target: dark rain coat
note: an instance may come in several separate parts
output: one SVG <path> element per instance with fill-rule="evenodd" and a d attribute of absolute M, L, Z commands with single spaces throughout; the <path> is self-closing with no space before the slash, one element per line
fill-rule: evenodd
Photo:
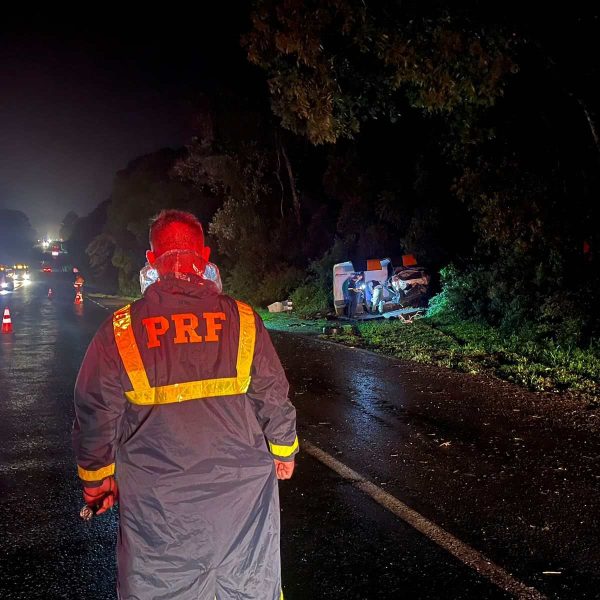
<path fill-rule="evenodd" d="M 89 346 L 76 382 L 73 439 L 79 474 L 85 485 L 96 485 L 114 472 L 119 486 L 118 593 L 121 600 L 281 600 L 278 491 L 273 459 L 292 460 L 298 448 L 295 426 L 295 410 L 288 398 L 288 383 L 264 325 L 252 309 L 224 295 L 210 282 L 191 282 L 168 278 L 149 287 L 142 298 L 104 322 Z"/>

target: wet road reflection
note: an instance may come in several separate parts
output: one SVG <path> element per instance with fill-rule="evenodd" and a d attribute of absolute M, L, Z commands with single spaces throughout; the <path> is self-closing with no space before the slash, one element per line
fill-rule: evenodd
<path fill-rule="evenodd" d="M 411 364 L 405 364 L 304 337 L 274 333 L 274 339 L 291 382 L 301 435 L 485 554 L 525 581 L 554 598 L 596 598 L 600 583 L 599 436 L 591 436 L 592 426 L 542 404 L 543 399 L 517 393 L 507 384 L 490 383 Z M 1 555 L 0 599 L 57 598 L 114 599 L 116 515 L 105 516 L 85 526 L 79 519 L 80 491 L 70 448 L 73 381 L 90 338 L 109 313 L 91 302 L 74 306 L 71 282 L 52 279 L 54 298 L 47 298 L 48 281 L 41 281 L 0 297 L 0 308 L 10 305 L 15 333 L 0 337 L 0 541 Z M 283 573 L 286 600 L 400 598 L 503 598 L 507 596 L 318 462 L 302 454 L 293 480 L 281 483 Z M 544 571 L 560 572 L 549 577 Z"/>

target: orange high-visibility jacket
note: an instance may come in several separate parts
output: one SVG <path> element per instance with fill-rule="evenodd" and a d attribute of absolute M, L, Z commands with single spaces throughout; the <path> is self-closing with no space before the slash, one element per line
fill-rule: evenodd
<path fill-rule="evenodd" d="M 281 588 L 279 552 L 279 505 L 273 458 L 292 461 L 298 449 L 294 408 L 288 399 L 288 382 L 263 323 L 250 307 L 219 293 L 211 282 L 167 278 L 148 287 L 142 299 L 118 311 L 102 325 L 88 349 L 76 383 L 73 440 L 80 478 L 90 486 L 115 473 L 119 488 L 120 535 L 118 541 L 118 583 L 120 599 L 154 598 L 188 600 L 243 598 L 258 600 L 280 600 Z"/>

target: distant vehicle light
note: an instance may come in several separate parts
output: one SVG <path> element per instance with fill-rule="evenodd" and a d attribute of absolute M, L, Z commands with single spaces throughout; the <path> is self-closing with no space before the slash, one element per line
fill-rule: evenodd
<path fill-rule="evenodd" d="M 52 251 L 52 256 L 58 256 L 59 254 L 59 252 L 57 251 Z"/>
<path fill-rule="evenodd" d="M 3 280 L 0 284 L 0 287 L 4 289 L 8 287 L 8 283 L 4 281 Z"/>

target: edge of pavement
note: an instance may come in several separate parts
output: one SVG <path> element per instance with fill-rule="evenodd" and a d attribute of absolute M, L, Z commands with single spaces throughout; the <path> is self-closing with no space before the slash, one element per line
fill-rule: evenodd
<path fill-rule="evenodd" d="M 530 391 L 512 382 L 498 378 L 486 373 L 469 374 L 440 366 L 430 365 L 391 356 L 372 350 L 353 346 L 339 342 L 334 339 L 324 339 L 317 330 L 292 326 L 284 328 L 265 320 L 265 326 L 271 332 L 290 334 L 310 339 L 320 344 L 338 348 L 342 347 L 350 351 L 368 355 L 406 367 L 413 373 L 418 370 L 422 374 L 442 376 L 447 382 L 468 382 L 474 385 L 482 384 L 487 387 L 493 386 L 514 400 L 518 397 L 525 397 L 538 403 L 542 403 L 546 411 L 552 413 L 556 411 L 555 418 L 569 410 L 571 418 L 574 412 L 578 413 L 588 421 L 588 425 L 595 430 L 600 429 L 600 413 L 596 415 L 594 410 L 590 410 L 589 399 L 566 393 L 554 393 L 547 391 Z M 140 298 L 136 297 L 113 294 L 106 294 L 99 291 L 92 291 L 85 295 L 90 301 L 107 311 L 112 312 Z M 261 317 L 263 311 L 257 311 Z M 598 419 L 589 418 L 597 416 Z"/>

